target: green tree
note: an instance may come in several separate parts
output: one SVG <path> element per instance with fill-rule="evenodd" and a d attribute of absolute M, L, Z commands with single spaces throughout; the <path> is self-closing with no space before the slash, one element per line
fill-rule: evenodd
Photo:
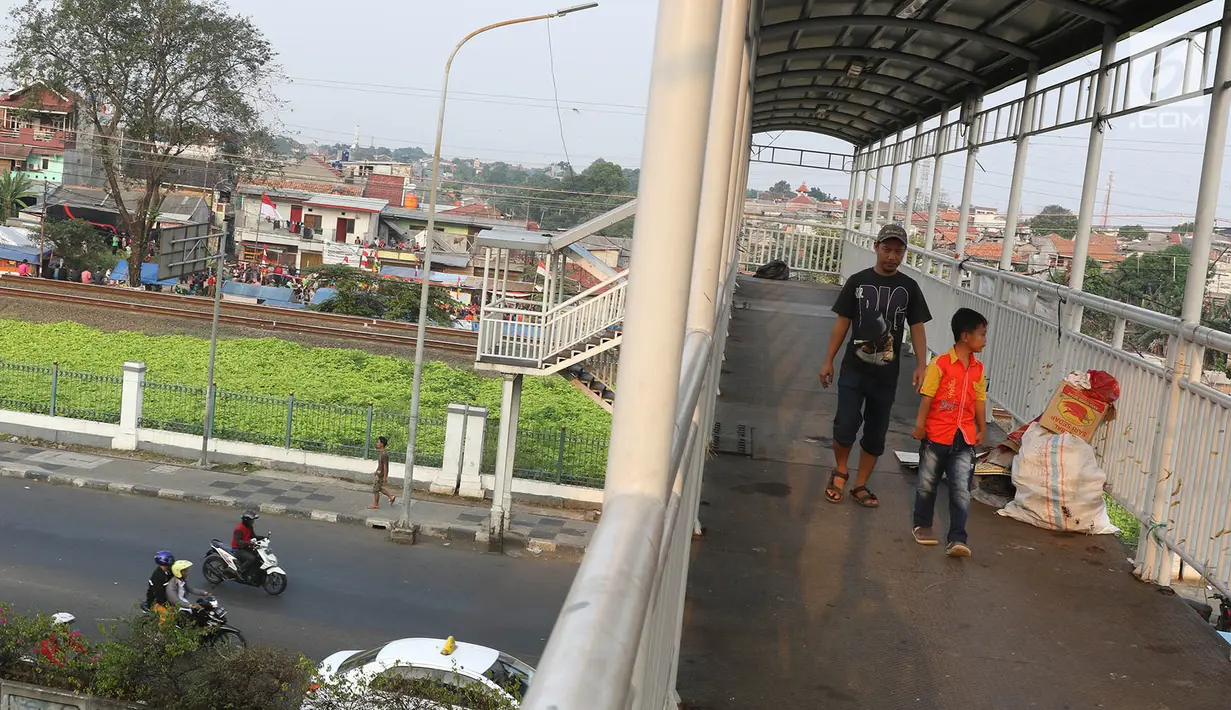
<path fill-rule="evenodd" d="M 1194 233 L 1195 229 L 1195 223 L 1190 221 L 1175 225 L 1172 229 L 1173 232 L 1184 234 Z"/>
<path fill-rule="evenodd" d="M 310 267 L 304 270 L 314 288 L 330 287 L 336 290 L 335 295 L 311 308 L 317 311 L 412 322 L 418 322 L 421 284 L 399 280 L 382 278 L 374 273 L 339 264 Z M 429 291 L 429 321 L 434 324 L 449 325 L 452 321 L 452 310 L 459 306 L 443 287 L 432 287 Z"/>
<path fill-rule="evenodd" d="M 39 83 L 77 100 L 78 109 L 95 135 L 91 149 L 98 155 L 123 228 L 133 243 L 128 269 L 134 286 L 138 282 L 141 262 L 152 253 L 150 235 L 163 195 L 162 184 L 178 157 L 194 146 L 246 146 L 245 154 L 263 153 L 272 141 L 262 116 L 273 103 L 271 90 L 275 53 L 259 29 L 246 17 L 232 12 L 222 0 L 28 0 L 12 13 L 5 46 L 9 54 L 3 73 L 22 83 Z M 123 197 L 129 184 L 123 165 L 138 161 L 143 167 L 136 201 Z"/>
<path fill-rule="evenodd" d="M 755 189 L 750 188 L 746 190 L 745 197 L 747 199 L 756 199 L 760 193 Z"/>
<path fill-rule="evenodd" d="M 23 173 L 13 171 L 0 173 L 0 224 L 12 217 L 16 216 L 20 210 L 27 206 L 25 198 L 33 196 L 32 182 L 28 176 Z"/>
<path fill-rule="evenodd" d="M 784 180 L 779 180 L 769 188 L 768 192 L 781 197 L 790 197 L 794 195 L 794 190 L 788 182 Z"/>
<path fill-rule="evenodd" d="M 1066 239 L 1074 239 L 1077 227 L 1078 217 L 1068 209 L 1055 204 L 1045 206 L 1042 211 L 1026 222 L 1034 236 L 1044 236 L 1054 233 Z"/>
<path fill-rule="evenodd" d="M 1120 228 L 1118 232 L 1118 237 L 1122 239 L 1133 240 L 1142 240 L 1147 238 L 1148 234 L 1144 227 L 1140 225 L 1127 225 Z"/>
<path fill-rule="evenodd" d="M 110 236 L 100 231 L 88 222 L 80 219 L 48 221 L 44 228 L 44 237 L 56 254 L 64 259 L 67 266 L 77 269 L 109 269 L 117 263 L 117 257 L 112 254 L 110 246 L 111 242 Z"/>
<path fill-rule="evenodd" d="M 817 188 L 812 188 L 807 192 L 808 196 L 815 200 L 822 202 L 829 202 L 835 199 L 833 196 L 826 192 Z"/>

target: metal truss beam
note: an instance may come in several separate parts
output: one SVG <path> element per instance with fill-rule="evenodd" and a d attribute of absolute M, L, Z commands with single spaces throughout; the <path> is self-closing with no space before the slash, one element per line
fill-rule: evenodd
<path fill-rule="evenodd" d="M 753 103 L 754 113 L 760 113 L 778 111 L 790 111 L 805 112 L 809 115 L 814 115 L 820 109 L 827 109 L 827 113 L 839 116 L 862 120 L 866 122 L 871 118 L 875 117 L 885 121 L 897 120 L 897 115 L 870 106 L 845 101 L 841 99 L 828 99 L 819 97 L 810 99 L 799 99 L 758 102 Z M 861 115 L 854 111 L 863 111 L 866 115 Z"/>
<path fill-rule="evenodd" d="M 780 100 L 799 99 L 805 100 L 819 98 L 809 94 L 824 93 L 844 94 L 851 97 L 867 99 L 883 103 L 900 111 L 917 115 L 921 113 L 919 106 L 881 93 L 855 87 L 815 85 L 804 87 L 790 87 L 764 92 L 759 92 L 756 96 L 757 103 L 775 103 Z M 862 104 L 853 104 L 858 106 Z"/>
<path fill-rule="evenodd" d="M 898 28 L 943 35 L 982 44 L 1029 61 L 1038 61 L 1038 54 L 1030 49 L 998 37 L 959 26 L 927 20 L 876 15 L 845 15 L 803 19 L 769 25 L 762 28 L 762 36 L 773 38 L 791 34 L 798 31 L 805 34 L 810 30 L 838 29 L 853 26 L 865 26 Z"/>
<path fill-rule="evenodd" d="M 829 136 L 856 145 L 866 144 L 871 141 L 870 135 L 865 133 L 856 131 L 842 132 L 850 126 L 839 125 L 835 126 L 826 121 L 814 120 L 807 123 L 802 123 L 781 119 L 770 119 L 762 121 L 753 121 L 751 127 L 752 134 L 780 131 L 795 131 Z"/>
<path fill-rule="evenodd" d="M 859 85 L 870 84 L 879 84 L 889 87 L 917 92 L 927 97 L 947 102 L 952 101 L 953 97 L 940 90 L 897 77 L 876 73 L 865 72 L 857 80 Z M 849 78 L 846 71 L 826 69 L 808 70 L 793 70 L 760 75 L 756 77 L 756 85 L 759 90 L 770 84 L 788 80 L 805 78 L 814 80 L 823 79 L 837 81 Z M 782 89 L 806 87 L 790 86 Z M 830 88 L 824 85 L 816 85 L 820 88 Z"/>
<path fill-rule="evenodd" d="M 981 77 L 967 70 L 936 60 L 916 54 L 886 49 L 863 47 L 837 46 L 833 47 L 821 47 L 779 52 L 761 56 L 760 62 L 789 61 L 804 59 L 825 59 L 837 56 L 852 56 L 881 59 L 902 63 L 909 66 L 924 67 L 937 72 L 948 74 L 976 86 L 981 86 L 985 83 Z"/>
<path fill-rule="evenodd" d="M 1078 0 L 1037 0 L 1057 8 L 1098 22 L 1115 26 L 1121 24 L 1121 19 L 1118 15 L 1103 9 Z"/>
<path fill-rule="evenodd" d="M 802 167 L 843 172 L 849 172 L 854 155 L 812 150 L 753 144 L 750 147 L 752 162 L 795 167 Z"/>

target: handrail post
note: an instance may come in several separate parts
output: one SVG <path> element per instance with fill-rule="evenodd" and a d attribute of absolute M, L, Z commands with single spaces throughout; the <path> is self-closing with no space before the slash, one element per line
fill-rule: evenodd
<path fill-rule="evenodd" d="M 522 707 L 526 710 L 581 708 L 608 710 L 627 708 L 642 627 L 629 621 L 645 618 L 653 583 L 671 479 L 672 424 L 677 403 L 698 212 L 686 206 L 699 205 L 717 50 L 720 3 L 661 0 L 659 6 L 630 272 L 620 362 L 621 393 L 615 403 L 604 497 L 604 517 L 593 537 L 539 665 L 538 674 Z M 662 263 L 685 264 L 685 272 L 672 279 L 655 279 L 653 270 Z M 579 666 L 588 669 L 585 674 L 572 672 Z"/>

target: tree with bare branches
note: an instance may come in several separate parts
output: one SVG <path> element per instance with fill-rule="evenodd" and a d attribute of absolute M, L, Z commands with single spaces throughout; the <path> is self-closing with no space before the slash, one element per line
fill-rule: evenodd
<path fill-rule="evenodd" d="M 29 0 L 10 15 L 5 74 L 24 83 L 40 83 L 76 101 L 78 115 L 78 149 L 91 149 L 99 156 L 108 189 L 118 208 L 121 227 L 132 241 L 128 272 L 136 285 L 142 261 L 152 256 L 151 232 L 157 221 L 167 178 L 175 172 L 177 161 L 191 156 L 238 166 L 262 154 L 271 143 L 263 113 L 275 103 L 270 86 L 277 73 L 274 49 L 248 17 L 232 13 L 221 0 Z"/>

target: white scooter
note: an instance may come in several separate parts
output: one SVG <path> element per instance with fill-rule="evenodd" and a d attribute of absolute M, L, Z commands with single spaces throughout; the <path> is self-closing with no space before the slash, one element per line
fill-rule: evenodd
<path fill-rule="evenodd" d="M 259 566 L 246 578 L 242 578 L 239 572 L 239 561 L 228 546 L 218 539 L 213 539 L 203 562 L 203 576 L 213 586 L 228 580 L 251 586 L 261 587 L 270 595 L 280 595 L 287 587 L 287 574 L 278 564 L 277 557 L 270 551 L 269 535 L 252 537 L 253 549 L 258 557 Z"/>

